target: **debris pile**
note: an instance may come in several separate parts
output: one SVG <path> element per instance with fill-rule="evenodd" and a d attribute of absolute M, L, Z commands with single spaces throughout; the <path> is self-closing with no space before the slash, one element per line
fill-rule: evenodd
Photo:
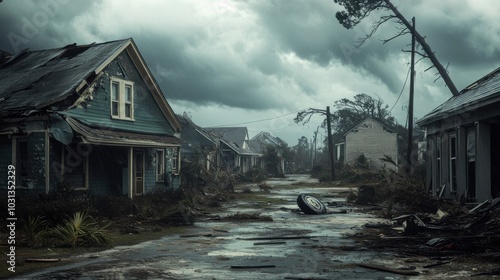
<path fill-rule="evenodd" d="M 500 260 L 500 197 L 482 203 L 470 210 L 465 208 L 452 214 L 439 210 L 435 213 L 417 213 L 400 216 L 392 219 L 396 227 L 384 228 L 379 226 L 376 230 L 381 232 L 377 242 L 369 242 L 368 246 L 382 248 L 412 255 L 431 256 L 483 256 L 492 260 L 496 259 Z M 366 230 L 372 230 L 375 228 L 366 226 Z"/>

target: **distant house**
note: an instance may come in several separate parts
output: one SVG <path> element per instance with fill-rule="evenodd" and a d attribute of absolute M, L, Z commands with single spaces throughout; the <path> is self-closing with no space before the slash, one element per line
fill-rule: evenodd
<path fill-rule="evenodd" d="M 246 172 L 256 165 L 257 161 L 257 158 L 261 156 L 258 152 L 251 150 L 249 146 L 249 139 L 248 132 L 246 127 L 213 127 L 209 128 L 205 128 L 205 130 L 212 134 L 219 144 L 219 147 L 221 155 L 221 159 L 218 165 L 225 166 L 228 170 L 240 172 Z"/>
<path fill-rule="evenodd" d="M 251 149 L 261 154 L 264 154 L 267 146 L 271 146 L 277 149 L 278 156 L 280 159 L 279 167 L 279 171 L 284 174 L 285 172 L 285 160 L 280 152 L 279 147 L 288 145 L 287 143 L 278 137 L 274 137 L 268 132 L 260 132 L 252 138 L 249 142 Z M 261 167 L 261 168 L 265 168 L 266 162 L 261 158 L 259 158 L 257 165 Z"/>
<path fill-rule="evenodd" d="M 201 164 L 207 171 L 216 168 L 217 164 L 216 160 L 217 158 L 217 143 L 209 132 L 200 127 L 193 122 L 190 117 L 185 114 L 183 115 L 177 115 L 182 128 L 182 143 L 181 150 L 182 158 L 194 162 Z"/>
<path fill-rule="evenodd" d="M 397 164 L 398 160 L 398 135 L 386 125 L 379 121 L 371 117 L 368 117 L 344 134 L 345 141 L 336 145 L 337 160 L 343 159 L 345 164 L 354 165 L 362 154 L 365 157 L 370 168 L 377 169 L 386 168 L 395 170 L 398 168 L 392 164 L 381 161 L 380 158 L 387 156 L 391 157 Z"/>
<path fill-rule="evenodd" d="M 500 92 L 500 67 L 460 91 L 459 95 L 454 96 L 433 110 L 417 122 L 421 126 L 426 127 L 427 131 L 427 185 L 433 194 L 440 194 L 445 197 L 463 201 L 483 201 L 500 196 L 500 144 Z"/>
<path fill-rule="evenodd" d="M 94 194 L 109 194 L 126 195 L 131 198 L 151 191 L 155 188 L 177 187 L 179 183 L 180 157 L 180 124 L 156 82 L 132 39 L 127 39 L 102 43 L 78 46 L 74 44 L 60 48 L 33 51 L 25 50 L 0 60 L 0 173 L 7 174 L 8 165 L 15 166 L 16 190 L 34 193 L 47 193 L 59 191 L 79 191 Z M 7 187 L 7 176 L 0 176 L 0 186 Z"/>

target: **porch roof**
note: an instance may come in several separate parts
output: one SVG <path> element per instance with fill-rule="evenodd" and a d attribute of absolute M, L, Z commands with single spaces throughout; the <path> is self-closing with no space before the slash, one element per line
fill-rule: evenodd
<path fill-rule="evenodd" d="M 141 147 L 176 147 L 180 146 L 181 142 L 179 139 L 173 136 L 155 135 L 134 133 L 114 130 L 90 127 L 81 123 L 75 119 L 67 116 L 66 120 L 74 131 L 81 135 L 81 137 L 84 143 L 100 145 L 126 146 Z"/>

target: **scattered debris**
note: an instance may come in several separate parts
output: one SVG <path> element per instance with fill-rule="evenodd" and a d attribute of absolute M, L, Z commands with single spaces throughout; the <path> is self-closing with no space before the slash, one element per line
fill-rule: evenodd
<path fill-rule="evenodd" d="M 266 221 L 271 222 L 273 221 L 272 217 L 263 215 L 261 215 L 258 213 L 235 213 L 235 214 L 227 216 L 222 218 L 222 220 L 237 221 Z"/>
<path fill-rule="evenodd" d="M 269 192 L 271 192 L 269 191 L 273 188 L 270 185 L 265 182 L 262 182 L 258 184 L 258 186 L 260 190 L 260 191 Z"/>
<path fill-rule="evenodd" d="M 470 276 L 474 276 L 491 275 L 500 275 L 500 267 L 498 267 L 490 271 L 486 272 L 477 273 Z"/>

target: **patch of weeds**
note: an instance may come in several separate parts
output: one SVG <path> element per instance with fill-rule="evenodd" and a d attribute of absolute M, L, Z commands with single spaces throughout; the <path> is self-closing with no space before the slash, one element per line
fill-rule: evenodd
<path fill-rule="evenodd" d="M 74 247 L 77 246 L 103 246 L 111 243 L 110 237 L 106 228 L 110 225 L 109 224 L 102 227 L 97 224 L 93 217 L 84 212 L 77 212 L 71 218 L 67 218 L 62 225 L 59 225 L 49 232 L 49 236 L 58 242 L 62 246 Z"/>
<path fill-rule="evenodd" d="M 35 246 L 42 245 L 45 237 L 48 231 L 48 224 L 46 220 L 42 216 L 30 217 L 24 221 L 21 233 L 20 235 L 24 237 L 23 242 L 25 242 L 27 246 L 31 247 Z"/>

